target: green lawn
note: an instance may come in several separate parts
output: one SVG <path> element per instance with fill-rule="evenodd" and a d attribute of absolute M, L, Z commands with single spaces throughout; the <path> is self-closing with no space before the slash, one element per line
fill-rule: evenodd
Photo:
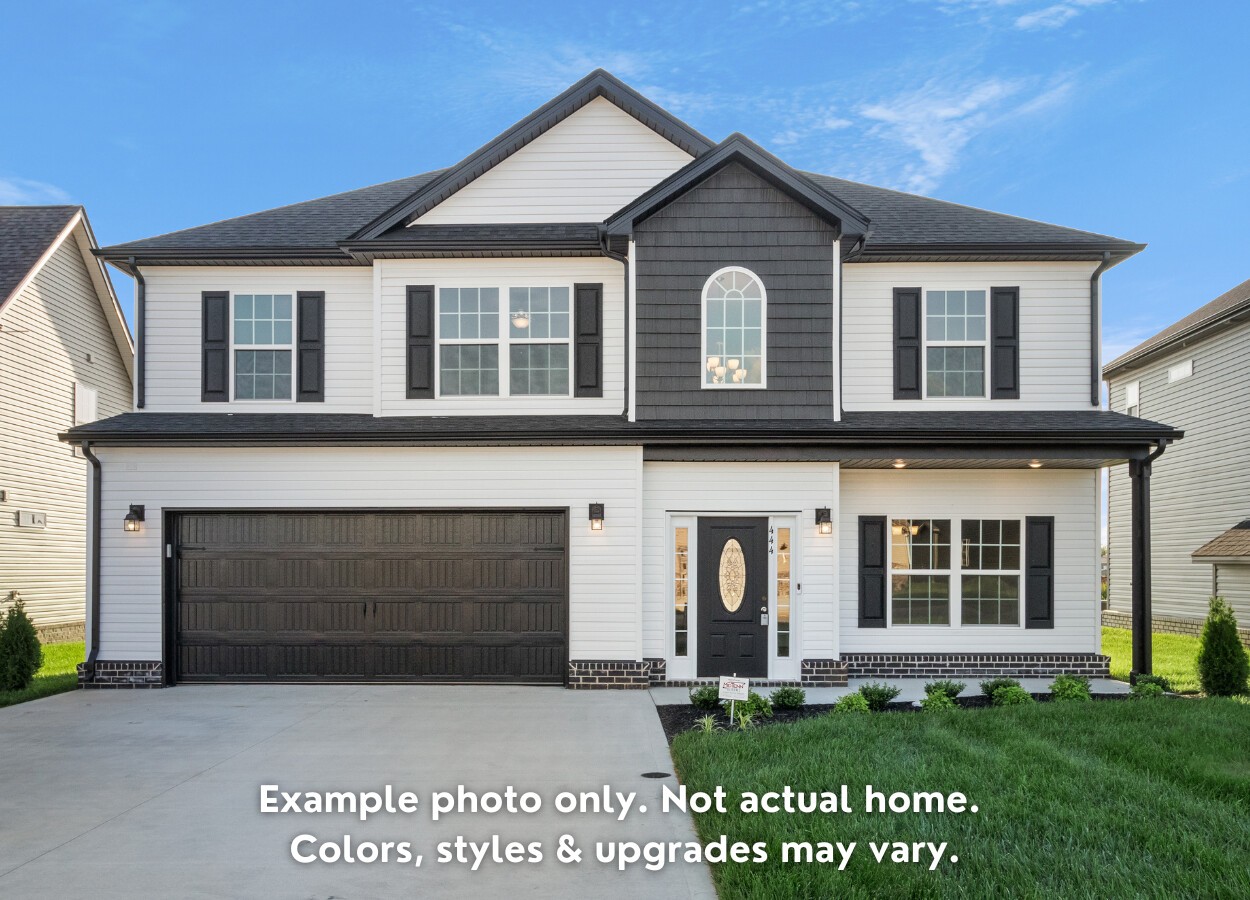
<path fill-rule="evenodd" d="M 23 691 L 0 691 L 0 707 L 7 706 L 64 692 L 75 688 L 77 684 L 76 665 L 85 659 L 84 642 L 48 644 L 43 646 L 43 664 L 30 687 Z"/>
<path fill-rule="evenodd" d="M 1199 639 L 1193 636 L 1155 633 L 1152 642 L 1152 665 L 1154 673 L 1167 678 L 1175 691 L 1182 693 L 1198 693 L 1201 689 L 1198 679 L 1196 661 L 1199 648 Z M 1103 652 L 1111 657 L 1110 670 L 1112 677 L 1128 681 L 1132 661 L 1131 630 L 1105 627 L 1101 631 Z"/>
<path fill-rule="evenodd" d="M 1250 897 L 1250 765 L 1245 752 L 1250 726 L 1250 705 L 1222 699 L 1158 700 L 916 713 L 828 716 L 740 733 L 682 734 L 671 745 L 677 769 L 689 790 L 709 791 L 722 784 L 729 794 L 728 812 L 695 816 L 702 840 L 767 841 L 769 862 L 713 865 L 720 900 L 739 898 L 1024 897 L 1035 898 Z M 733 803 L 743 790 L 834 790 L 847 783 L 853 813 L 745 815 Z M 865 783 L 885 791 L 961 791 L 980 808 L 978 814 L 870 814 L 863 812 Z M 877 863 L 867 847 L 869 841 L 947 842 L 958 863 L 944 860 L 934 872 L 925 865 Z M 780 863 L 781 841 L 859 841 L 853 859 L 843 873 L 834 865 Z"/>

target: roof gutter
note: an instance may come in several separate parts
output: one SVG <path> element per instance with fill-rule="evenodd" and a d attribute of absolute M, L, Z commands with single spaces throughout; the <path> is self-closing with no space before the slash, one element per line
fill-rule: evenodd
<path fill-rule="evenodd" d="M 1090 340 L 1091 378 L 1091 405 L 1096 408 L 1101 407 L 1101 364 L 1100 360 L 1101 342 L 1101 329 L 1100 314 L 1101 310 L 1100 283 L 1101 276 L 1112 264 L 1110 251 L 1104 251 L 1102 260 L 1090 276 Z"/>
<path fill-rule="evenodd" d="M 92 487 L 89 512 L 91 562 L 89 576 L 89 595 L 90 641 L 85 661 L 85 678 L 87 682 L 95 682 L 95 669 L 100 643 L 101 524 L 102 468 L 101 463 L 91 450 L 91 441 L 85 441 L 80 445 L 84 456 L 92 465 Z"/>
<path fill-rule="evenodd" d="M 623 344 L 624 363 L 623 368 L 624 377 L 623 388 L 624 399 L 622 416 L 628 419 L 631 405 L 630 400 L 631 367 L 630 350 L 631 319 L 630 314 L 632 299 L 630 293 L 630 263 L 628 255 L 618 253 L 610 248 L 606 228 L 600 227 L 598 235 L 601 249 L 604 255 L 621 263 L 624 271 L 623 280 L 624 315 Z"/>

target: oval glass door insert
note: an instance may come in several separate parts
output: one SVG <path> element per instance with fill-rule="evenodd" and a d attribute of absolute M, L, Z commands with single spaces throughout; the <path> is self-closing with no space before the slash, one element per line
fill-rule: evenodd
<path fill-rule="evenodd" d="M 741 545 L 736 539 L 730 538 L 724 545 L 720 559 L 719 570 L 719 584 L 721 601 L 725 609 L 732 614 L 740 608 L 745 592 L 746 581 L 745 558 Z"/>

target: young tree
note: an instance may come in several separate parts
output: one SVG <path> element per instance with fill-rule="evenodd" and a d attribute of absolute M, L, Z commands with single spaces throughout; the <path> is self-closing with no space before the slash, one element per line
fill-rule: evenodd
<path fill-rule="evenodd" d="M 1246 649 L 1241 643 L 1234 614 L 1223 597 L 1212 597 L 1210 603 L 1210 610 L 1202 632 L 1197 662 L 1200 682 L 1205 693 L 1211 696 L 1229 696 L 1247 693 L 1247 681 L 1250 670 Z"/>
<path fill-rule="evenodd" d="M 28 687 L 42 663 L 42 649 L 33 623 L 24 611 L 23 603 L 19 600 L 9 609 L 0 632 L 0 690 L 19 691 Z"/>

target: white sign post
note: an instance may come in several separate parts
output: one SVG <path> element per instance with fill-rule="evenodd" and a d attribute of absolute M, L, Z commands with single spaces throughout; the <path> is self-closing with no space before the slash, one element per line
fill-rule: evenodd
<path fill-rule="evenodd" d="M 749 678 L 741 678 L 735 676 L 721 676 L 719 682 L 719 700 L 729 699 L 731 703 L 730 718 L 732 723 L 734 719 L 735 702 L 739 700 L 747 701 L 749 693 Z"/>

